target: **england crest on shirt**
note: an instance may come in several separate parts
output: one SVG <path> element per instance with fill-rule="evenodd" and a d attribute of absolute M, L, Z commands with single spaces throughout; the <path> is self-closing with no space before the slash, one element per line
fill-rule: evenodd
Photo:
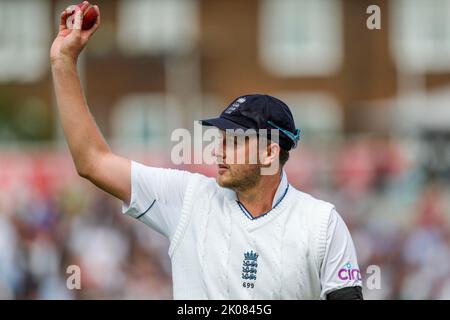
<path fill-rule="evenodd" d="M 250 252 L 248 252 L 244 253 L 244 257 L 242 271 L 242 279 L 245 280 L 256 280 L 257 276 L 257 266 L 258 268 L 257 260 L 259 256 L 255 251 L 254 253 L 252 249 Z"/>

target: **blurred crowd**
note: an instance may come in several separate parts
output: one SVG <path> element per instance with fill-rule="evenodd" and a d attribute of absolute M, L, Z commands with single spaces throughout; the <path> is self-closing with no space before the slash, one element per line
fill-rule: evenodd
<path fill-rule="evenodd" d="M 143 224 L 121 214 L 121 203 L 77 176 L 68 152 L 56 151 L 18 153 L 12 151 L 0 153 L 0 299 L 172 299 L 171 271 L 167 240 Z M 450 299 L 450 190 L 448 181 L 426 174 L 426 169 L 418 163 L 408 144 L 400 140 L 363 138 L 327 145 L 303 145 L 290 157 L 286 169 L 290 183 L 297 188 L 334 203 L 350 229 L 357 251 L 360 269 L 362 270 L 365 299 Z M 81 271 L 81 290 L 69 290 L 66 285 L 69 275 L 66 269 L 71 265 L 79 266 Z M 380 288 L 370 288 L 367 271 L 370 265 L 377 265 L 381 271 Z M 185 166 L 184 169 L 201 172 L 208 175 L 214 175 L 214 167 Z M 153 163 L 149 156 L 135 155 L 133 159 L 149 165 Z M 165 166 L 172 166 L 167 158 Z"/>
<path fill-rule="evenodd" d="M 1 187 L 0 208 L 0 299 L 171 299 L 171 288 L 170 263 L 167 257 L 168 244 L 164 238 L 144 225 L 120 213 L 121 205 L 119 201 L 97 189 L 76 175 L 74 167 L 68 154 L 55 153 L 17 154 L 13 153 L 0 156 L 2 170 L 0 174 Z M 78 266 L 81 274 L 81 290 L 68 290 L 67 285 L 69 277 L 73 274 L 68 267 L 73 265 Z"/>

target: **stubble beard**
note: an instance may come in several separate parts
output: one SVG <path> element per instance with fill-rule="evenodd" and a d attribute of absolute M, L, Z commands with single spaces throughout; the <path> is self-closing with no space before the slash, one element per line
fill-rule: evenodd
<path fill-rule="evenodd" d="M 217 182 L 221 187 L 230 189 L 236 192 L 242 192 L 252 188 L 256 186 L 259 182 L 261 178 L 261 170 L 260 165 L 255 164 L 253 165 L 246 165 L 244 169 L 233 168 L 236 169 L 232 171 L 231 168 L 228 172 L 230 179 L 222 180 L 218 176 Z"/>

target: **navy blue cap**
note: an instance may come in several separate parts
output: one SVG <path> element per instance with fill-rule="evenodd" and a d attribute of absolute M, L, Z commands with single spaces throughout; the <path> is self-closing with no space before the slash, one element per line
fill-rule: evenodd
<path fill-rule="evenodd" d="M 222 130 L 231 129 L 254 129 L 258 132 L 259 129 L 267 129 L 268 136 L 270 139 L 270 129 L 277 129 L 279 132 L 279 144 L 281 148 L 288 150 L 295 148 L 300 137 L 300 130 L 296 128 L 292 114 L 288 106 L 282 101 L 269 95 L 259 94 L 249 94 L 237 98 L 224 110 L 218 118 L 200 120 L 201 124 L 208 126 L 214 126 Z"/>

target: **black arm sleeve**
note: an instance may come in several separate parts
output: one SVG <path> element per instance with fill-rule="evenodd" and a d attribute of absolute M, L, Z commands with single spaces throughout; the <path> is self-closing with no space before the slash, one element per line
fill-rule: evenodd
<path fill-rule="evenodd" d="M 363 300 L 362 289 L 359 285 L 354 287 L 348 287 L 339 289 L 334 291 L 327 294 L 327 300 Z"/>

